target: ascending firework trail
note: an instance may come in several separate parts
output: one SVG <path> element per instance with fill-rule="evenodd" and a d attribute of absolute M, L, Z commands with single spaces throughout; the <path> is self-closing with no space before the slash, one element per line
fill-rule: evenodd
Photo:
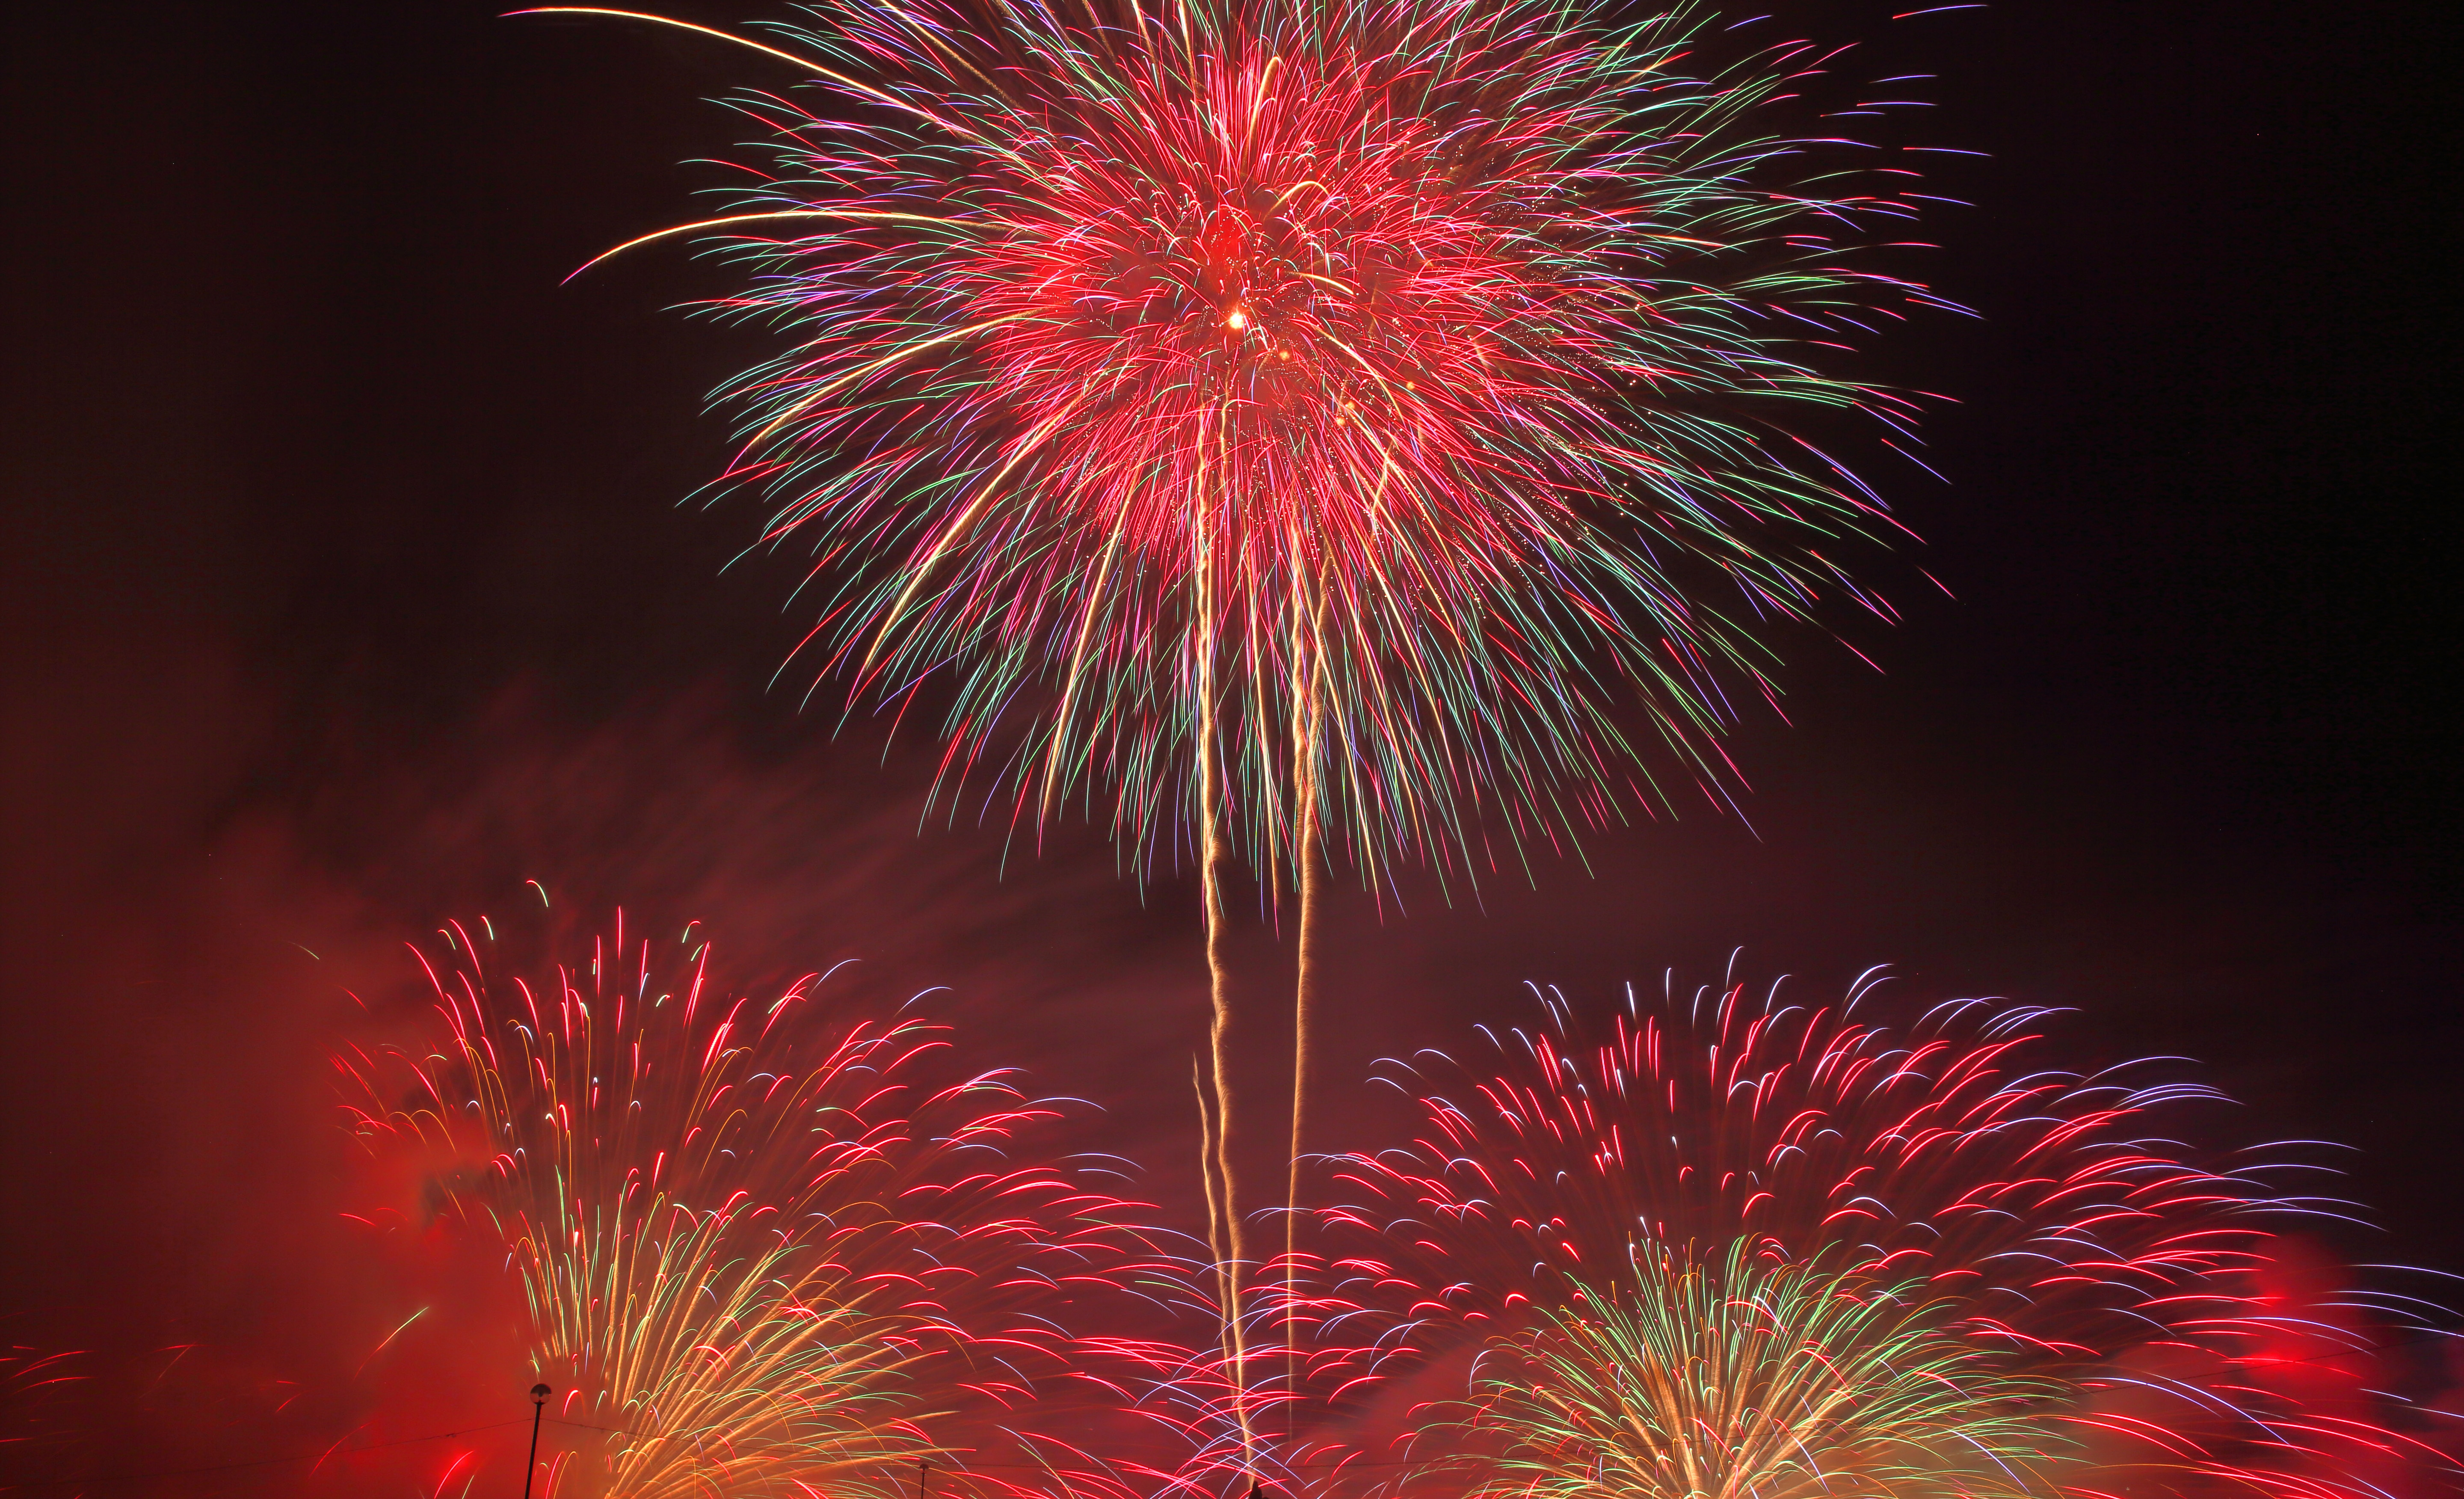
<path fill-rule="evenodd" d="M 829 0 L 757 40 L 729 35 L 803 86 L 734 100 L 772 132 L 726 212 L 629 242 L 700 234 L 751 276 L 714 310 L 776 325 L 793 345 L 720 389 L 745 414 L 730 478 L 776 496 L 766 541 L 801 535 L 815 550 L 817 669 L 900 708 L 946 668 L 944 792 L 982 766 L 1026 821 L 1100 799 L 1139 862 L 1195 852 L 1214 978 L 1209 1198 L 1231 1310 L 1248 1259 L 1235 1149 L 1252 1127 L 1233 1096 L 1223 887 L 1235 858 L 1303 904 L 1291 1156 L 1302 1144 L 1319 879 L 1338 860 L 1375 885 L 1400 861 L 1468 878 L 1690 783 L 1716 804 L 1731 780 L 1714 744 L 1737 694 L 1774 694 L 1770 651 L 1744 621 L 1806 622 L 1831 594 L 1889 613 L 1838 569 L 1833 551 L 1883 523 L 1880 501 L 1821 452 L 1773 424 L 1794 410 L 1853 408 L 1903 426 L 1906 401 L 1815 370 L 1811 354 L 1928 295 L 1852 263 L 1864 223 L 1908 215 L 1903 170 L 1851 177 L 1838 143 L 1785 139 L 1757 121 L 1818 59 L 1791 44 L 1720 69 L 1695 55 L 1729 33 L 1688 7 L 1627 26 L 1582 0 L 1400 0 L 1380 6 L 1239 0 L 924 0 L 905 6 Z M 1238 1314 L 1226 1314 L 1225 1352 L 1240 1388 L 1247 1356 Z"/>

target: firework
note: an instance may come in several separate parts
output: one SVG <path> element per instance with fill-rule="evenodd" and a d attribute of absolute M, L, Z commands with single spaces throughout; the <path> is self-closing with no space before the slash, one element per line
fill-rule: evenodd
<path fill-rule="evenodd" d="M 1744 1241 L 1767 1259 L 1919 1281 L 1962 1297 L 1975 1327 L 2014 1343 L 2079 1354 L 2082 1321 L 2137 1323 L 2153 1305 L 2172 1323 L 2214 1312 L 2222 1303 L 2198 1299 L 2267 1237 L 2269 1214 L 2331 1203 L 2293 1201 L 2266 1187 L 2264 1160 L 2227 1175 L 2188 1161 L 2181 1148 L 2139 1136 L 2158 1109 L 2221 1096 L 2204 1086 L 2120 1067 L 2090 1080 L 2032 1066 L 2046 1010 L 1953 1001 L 1902 1031 L 1873 1020 L 1872 975 L 1839 1003 L 1800 1005 L 1736 988 L 1644 1001 L 1631 988 L 1608 1013 L 1583 1016 L 1553 990 L 1544 996 L 1545 1025 L 1485 1031 L 1490 1066 L 1459 1068 L 1442 1056 L 1384 1068 L 1388 1080 L 1420 1097 L 1423 1132 L 1408 1150 L 1343 1158 L 1343 1176 L 1372 1191 L 1352 1222 L 1419 1239 L 1479 1266 L 1510 1263 L 1528 1268 L 1511 1281 L 1463 1286 L 1465 1314 L 1493 1314 L 1514 1297 L 1551 1301 L 1642 1241 L 1710 1245 Z"/>
<path fill-rule="evenodd" d="M 1924 1336 L 1956 1337 L 2026 1378 L 2059 1381 L 2069 1392 L 2058 1419 L 2095 1451 L 2096 1472 L 2136 1471 L 2138 1485 L 2231 1480 L 2265 1492 L 2321 1496 L 2369 1493 L 2352 1454 L 2444 1467 L 2438 1455 L 2387 1425 L 2401 1402 L 2317 1404 L 2267 1370 L 2269 1350 L 2299 1334 L 2357 1357 L 2369 1344 L 2363 1331 L 2286 1309 L 2269 1288 L 2282 1227 L 2341 1214 L 2346 1205 L 2271 1184 L 2305 1167 L 2291 1148 L 2257 1148 L 2212 1167 L 2155 1132 L 2177 1106 L 2221 1096 L 2136 1064 L 2079 1077 L 2035 1061 L 2047 1010 L 1971 1000 L 1939 1004 L 1902 1030 L 1883 1024 L 1871 974 L 1836 1003 L 1796 1004 L 1735 988 L 1625 1002 L 1587 1015 L 1551 990 L 1542 1025 L 1487 1031 L 1486 1061 L 1469 1068 L 1432 1053 L 1384 1071 L 1416 1098 L 1422 1130 L 1407 1148 L 1334 1157 L 1330 1171 L 1352 1204 L 1324 1215 L 1340 1249 L 1323 1267 L 1317 1293 L 1290 1309 L 1316 1333 L 1310 1376 L 1321 1391 L 1370 1384 L 1461 1347 L 1565 1346 L 1570 1319 L 1596 1318 L 1623 1267 L 1683 1259 L 1669 1287 L 1713 1263 L 1815 1287 L 1897 1287 L 1896 1300 L 1925 1304 Z M 2099 1492 L 2075 1463 L 2063 1482 Z"/>
<path fill-rule="evenodd" d="M 1630 1271 L 1541 1316 L 1529 1333 L 1484 1357 L 1473 1379 L 1468 1417 L 1438 1431 L 1459 1453 L 1433 1466 L 1438 1472 L 1469 1471 L 1474 1493 L 1520 1493 L 1535 1499 L 1602 1499 L 1634 1494 L 1747 1495 L 1775 1499 L 1925 1493 L 2004 1499 L 2051 1491 L 2042 1472 L 2064 1444 L 2044 1414 L 2060 1386 L 2008 1377 L 2003 1358 L 1944 1329 L 1944 1306 L 1920 1299 L 1914 1289 L 1834 1276 L 1802 1266 L 1770 1267 L 1735 1244 L 1707 1262 L 1658 1245 L 1641 1247 Z"/>
<path fill-rule="evenodd" d="M 1115 828 L 1144 850 L 1170 826 L 1221 817 L 1258 868 L 1288 863 L 1312 827 L 1366 872 L 1398 852 L 1441 860 L 1474 851 L 1483 810 L 1503 812 L 1511 840 L 1608 816 L 1638 747 L 1613 710 L 1629 698 L 1705 785 L 1724 780 L 1704 740 L 1732 716 L 1725 680 L 1768 694 L 1767 655 L 1743 620 L 1805 620 L 1824 595 L 1859 597 L 1830 553 L 1881 519 L 1872 495 L 1773 422 L 1813 407 L 1910 414 L 1896 397 L 1816 371 L 1813 352 L 1857 335 L 1859 311 L 1931 298 L 1855 263 L 1864 225 L 1909 211 L 1897 176 L 1847 179 L 1757 120 L 1811 55 L 1793 46 L 1702 75 L 1707 17 L 1683 8 L 1634 27 L 1558 0 L 1061 7 L 825 5 L 760 49 L 803 71 L 814 98 L 758 93 L 737 101 L 774 132 L 732 211 L 664 232 L 707 234 L 753 276 L 719 310 L 781 328 L 795 345 L 723 389 L 748 412 L 735 477 L 780 496 L 768 539 L 806 538 L 817 555 L 820 659 L 893 701 L 950 667 L 949 775 L 962 778 L 1008 726 L 1022 735 L 999 753 L 1030 814 L 1111 785 Z"/>
<path fill-rule="evenodd" d="M 438 1215 L 502 1241 L 528 1302 L 535 1375 L 559 1391 L 552 1417 L 605 1433 L 606 1491 L 631 1496 L 695 1495 L 794 1476 L 825 1482 L 830 1493 L 907 1499 L 920 1461 L 951 1470 L 1016 1408 L 1072 1380 L 1074 1344 L 1047 1313 L 1129 1263 L 1108 1215 L 1119 1205 L 1057 1171 L 1008 1160 L 1012 1137 L 1054 1114 L 999 1072 L 930 1082 L 929 1054 L 947 1047 L 946 1028 L 913 1019 L 885 1023 L 832 1013 L 810 976 L 765 1002 L 727 997 L 709 981 L 707 942 L 657 956 L 647 938 L 627 946 L 621 920 L 583 964 L 528 978 L 485 972 L 488 948 L 452 925 L 451 963 L 429 966 L 444 1033 L 437 1043 L 346 1060 L 356 1132 L 370 1149 L 422 1162 Z"/>

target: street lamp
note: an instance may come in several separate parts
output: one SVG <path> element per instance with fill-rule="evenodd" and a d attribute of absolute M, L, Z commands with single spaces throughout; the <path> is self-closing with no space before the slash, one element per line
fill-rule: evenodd
<path fill-rule="evenodd" d="M 525 1469 L 524 1499 L 530 1499 L 533 1478 L 536 1468 L 536 1459 L 540 1422 L 543 1415 L 544 1402 L 552 1393 L 551 1387 L 543 1382 L 533 1385 L 530 1393 L 534 1405 L 534 1427 L 530 1444 L 529 1460 Z"/>

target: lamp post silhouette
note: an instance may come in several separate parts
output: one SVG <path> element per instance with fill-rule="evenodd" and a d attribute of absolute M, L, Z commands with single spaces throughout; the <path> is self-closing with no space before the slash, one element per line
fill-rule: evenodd
<path fill-rule="evenodd" d="M 525 1469 L 524 1499 L 530 1499 L 533 1478 L 536 1468 L 536 1455 L 544 1402 L 552 1393 L 551 1387 L 542 1381 L 534 1385 L 530 1392 L 534 1404 L 534 1426 L 530 1445 L 529 1459 Z"/>

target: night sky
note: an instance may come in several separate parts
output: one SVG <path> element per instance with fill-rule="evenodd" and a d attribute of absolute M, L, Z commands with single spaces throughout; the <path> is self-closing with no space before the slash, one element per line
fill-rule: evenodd
<path fill-rule="evenodd" d="M 688 215 L 744 126 L 708 99 L 747 79 L 724 49 L 620 24 L 499 18 L 478 5 L 17 8 L 3 44 L 9 168 L 5 777 L 8 1042 L 0 1060 L 0 1344 L 213 1351 L 221 1383 L 339 1377 L 384 1331 L 328 1242 L 341 1196 L 326 1048 L 415 1012 L 406 941 L 456 915 L 514 909 L 537 876 L 572 908 L 708 923 L 749 984 L 860 954 L 883 994 L 944 983 L 973 1047 L 1111 1111 L 1094 1134 L 1153 1167 L 1159 1200 L 1187 1209 L 1195 1123 L 1183 1082 L 1205 995 L 1192 883 L 1168 875 L 1142 893 L 1087 829 L 1012 840 L 1001 818 L 917 821 L 938 745 L 858 717 L 774 671 L 810 621 L 782 607 L 802 555 L 736 557 L 765 514 L 752 497 L 679 505 L 724 464 L 726 428 L 701 398 L 770 342 L 672 310 L 726 283 L 679 250 L 644 252 L 560 284 L 599 249 Z M 1856 372 L 1956 397 L 1928 416 L 1926 463 L 1871 474 L 1925 545 L 1868 563 L 1906 611 L 1898 628 L 1842 624 L 1874 667 L 1817 640 L 1791 642 L 1787 726 L 1763 716 L 1734 738 L 1749 822 L 1698 812 L 1594 836 L 1588 856 L 1494 876 L 1450 911 L 1428 881 L 1337 903 L 1331 950 L 1330 1130 L 1368 1127 L 1353 1085 L 1372 1058 L 1530 1013 L 1526 979 L 1602 999 L 1618 983 L 1790 974 L 1817 993 L 1887 962 L 1914 996 L 1991 993 L 2079 1010 L 2057 1026 L 2061 1060 L 2085 1068 L 2146 1052 L 2189 1057 L 2245 1107 L 2199 1115 L 2203 1144 L 2331 1138 L 2385 1232 L 2337 1237 L 2336 1253 L 2464 1271 L 2453 750 L 2457 559 L 2439 458 L 2452 411 L 2451 6 L 2019 3 L 1892 22 L 1890 7 L 1775 2 L 1776 28 L 1859 47 L 1842 75 L 1936 74 L 1891 137 L 1983 153 L 1925 159 L 1946 208 L 1898 262 L 1979 316 L 1922 320 L 1861 357 Z M 225 1442 L 193 1411 L 162 1449 L 200 1458 L 294 1448 L 344 1406 Z M 1243 973 L 1269 999 L 1289 945 L 1255 933 Z M 751 11 L 672 6 L 715 25 Z"/>

